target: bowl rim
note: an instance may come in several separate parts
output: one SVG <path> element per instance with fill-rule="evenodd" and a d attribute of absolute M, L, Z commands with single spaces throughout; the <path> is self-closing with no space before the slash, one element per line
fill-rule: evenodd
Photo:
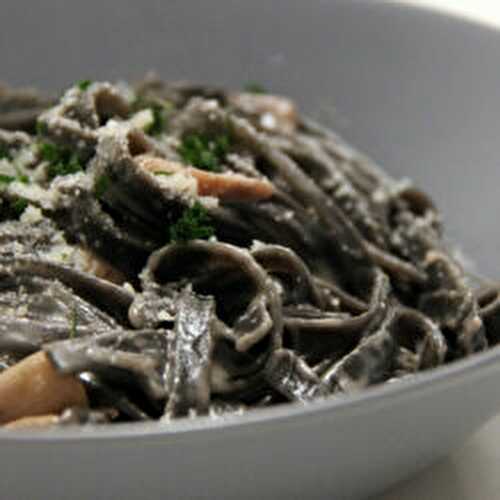
<path fill-rule="evenodd" d="M 251 410 L 241 415 L 235 414 L 219 417 L 201 416 L 190 419 L 184 418 L 165 423 L 159 421 L 67 427 L 59 427 L 43 430 L 16 430 L 0 429 L 0 443 L 48 443 L 56 441 L 105 441 L 127 438 L 150 438 L 154 439 L 168 436 L 169 439 L 209 431 L 215 436 L 215 431 L 247 431 L 254 431 L 257 425 L 294 425 L 305 418 L 322 418 L 329 413 L 340 418 L 347 413 L 350 415 L 376 411 L 380 406 L 388 406 L 391 401 L 421 397 L 430 392 L 439 392 L 460 384 L 465 379 L 471 381 L 476 378 L 482 378 L 494 371 L 500 371 L 500 344 L 485 351 L 457 361 L 389 383 L 383 383 L 351 394 L 332 396 L 305 404 L 294 402 Z"/>
<path fill-rule="evenodd" d="M 218 432 L 254 432 L 257 426 L 296 424 L 304 419 L 321 418 L 326 414 L 334 414 L 340 418 L 347 413 L 360 413 L 374 411 L 381 406 L 387 405 L 388 401 L 420 397 L 428 392 L 436 392 L 461 383 L 465 379 L 480 378 L 485 376 L 496 369 L 500 371 L 500 344 L 485 351 L 457 361 L 389 383 L 384 383 L 347 395 L 333 396 L 320 400 L 313 401 L 305 405 L 298 403 L 285 403 L 280 405 L 250 410 L 242 415 L 237 414 L 220 417 L 201 416 L 192 419 L 186 418 L 164 423 L 158 421 L 60 428 L 41 430 L 14 430 L 0 429 L 0 444 L 47 444 L 57 442 L 76 442 L 111 441 L 127 439 L 155 439 L 168 436 L 170 440 L 209 431 L 215 437 Z M 427 5 L 420 5 L 392 0 L 340 0 L 338 4 L 357 5 L 366 8 L 388 7 L 406 14 L 425 14 L 450 19 L 458 25 L 464 25 L 485 31 L 500 32 L 500 30 L 491 25 L 474 20 L 458 12 L 452 12 Z"/>

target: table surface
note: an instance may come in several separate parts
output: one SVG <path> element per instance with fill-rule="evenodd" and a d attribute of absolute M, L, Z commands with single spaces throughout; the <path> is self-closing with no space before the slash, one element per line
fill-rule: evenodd
<path fill-rule="evenodd" d="M 500 414 L 468 440 L 464 445 L 444 461 L 430 468 L 408 481 L 399 485 L 375 500 L 496 500 L 500 498 Z"/>
<path fill-rule="evenodd" d="M 444 461 L 432 467 L 410 480 L 397 486 L 376 500 L 495 500 L 500 499 L 500 414 L 474 435 L 459 449 Z M 468 17 L 473 20 L 495 26 L 500 28 L 500 3 L 495 0 L 408 0 L 408 3 L 436 8 Z"/>

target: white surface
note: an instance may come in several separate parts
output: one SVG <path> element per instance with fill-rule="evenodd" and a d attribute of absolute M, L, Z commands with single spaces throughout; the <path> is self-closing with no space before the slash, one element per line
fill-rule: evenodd
<path fill-rule="evenodd" d="M 399 485 L 378 499 L 381 500 L 495 500 L 500 499 L 500 414 L 472 437 L 464 446 L 443 462 L 429 469 L 406 483 Z M 500 1 L 496 0 L 407 0 L 411 4 L 422 5 L 462 15 L 470 19 L 494 26 L 500 27 Z M 449 418 L 461 418 L 457 415 Z"/>
<path fill-rule="evenodd" d="M 497 0 L 402 0 L 406 3 L 434 8 L 453 13 L 457 13 L 470 19 L 495 26 L 500 28 L 500 2 Z"/>
<path fill-rule="evenodd" d="M 444 461 L 405 483 L 397 486 L 376 500 L 495 500 L 500 499 L 500 416 L 498 416 L 477 433 L 460 449 Z"/>

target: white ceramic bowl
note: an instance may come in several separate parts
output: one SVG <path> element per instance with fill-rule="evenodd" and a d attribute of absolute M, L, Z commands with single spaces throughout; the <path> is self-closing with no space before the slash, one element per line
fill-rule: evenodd
<path fill-rule="evenodd" d="M 136 77 L 154 67 L 164 76 L 239 85 L 250 79 L 297 98 L 305 110 L 331 125 L 398 176 L 410 176 L 433 195 L 444 212 L 452 240 L 463 242 L 463 249 L 477 261 L 483 273 L 500 276 L 499 239 L 496 214 L 499 204 L 498 136 L 500 129 L 500 35 L 492 30 L 429 12 L 372 1 L 282 0 L 136 1 L 32 2 L 25 0 L 3 0 L 0 9 L 0 57 L 3 78 L 13 83 L 29 83 L 58 88 L 82 78 L 107 79 Z M 500 350 L 496 349 L 405 381 L 375 388 L 354 396 L 315 403 L 305 407 L 288 405 L 223 420 L 180 421 L 166 427 L 139 424 L 79 430 L 55 430 L 44 434 L 0 432 L 0 497 L 8 499 L 220 499 L 349 499 L 370 496 L 441 458 L 500 409 Z"/>

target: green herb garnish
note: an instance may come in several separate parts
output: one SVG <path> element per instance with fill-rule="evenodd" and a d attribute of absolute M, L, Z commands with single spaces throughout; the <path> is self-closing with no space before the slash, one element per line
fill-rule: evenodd
<path fill-rule="evenodd" d="M 145 109 L 150 109 L 153 116 L 153 121 L 145 130 L 146 133 L 153 136 L 157 136 L 165 132 L 168 121 L 168 116 L 174 107 L 171 102 L 167 100 L 153 97 L 147 98 L 149 97 L 138 96 L 132 106 L 135 111 L 139 111 Z"/>
<path fill-rule="evenodd" d="M 111 182 L 109 176 L 103 174 L 96 179 L 94 187 L 94 192 L 97 198 L 100 198 L 105 194 L 109 187 Z"/>
<path fill-rule="evenodd" d="M 39 143 L 39 151 L 41 156 L 43 160 L 53 163 L 60 161 L 62 155 L 61 148 L 51 143 Z"/>
<path fill-rule="evenodd" d="M 71 316 L 71 320 L 69 337 L 70 339 L 75 337 L 77 333 L 77 320 L 78 322 L 77 309 L 75 304 L 72 309 Z"/>
<path fill-rule="evenodd" d="M 7 147 L 3 145 L 0 145 L 0 160 L 3 159 L 11 160 L 12 158 L 10 153 Z"/>
<path fill-rule="evenodd" d="M 159 171 L 155 171 L 154 174 L 154 175 L 159 176 L 170 176 L 174 174 L 174 172 Z"/>
<path fill-rule="evenodd" d="M 0 202 L 0 220 L 6 220 L 19 219 L 28 205 L 28 201 L 23 198 L 18 198 L 14 200 L 5 199 Z"/>
<path fill-rule="evenodd" d="M 3 184 L 10 184 L 10 183 L 15 181 L 17 179 L 13 176 L 2 174 L 0 174 L 0 183 Z"/>
<path fill-rule="evenodd" d="M 39 151 L 43 160 L 49 163 L 47 170 L 48 179 L 51 180 L 58 176 L 62 176 L 72 174 L 83 170 L 83 167 L 77 154 L 65 148 L 56 145 L 52 143 L 45 142 L 39 144 Z"/>
<path fill-rule="evenodd" d="M 212 225 L 210 217 L 206 209 L 198 201 L 193 206 L 185 209 L 182 215 L 178 221 L 170 227 L 170 240 L 173 242 L 186 242 L 195 239 L 207 239 L 214 235 L 215 231 Z"/>
<path fill-rule="evenodd" d="M 45 122 L 37 121 L 36 126 L 36 135 L 40 137 L 46 135 L 48 131 L 48 128 Z"/>
<path fill-rule="evenodd" d="M 23 173 L 18 166 L 14 165 L 14 167 L 16 171 L 16 176 L 15 180 L 16 180 L 24 184 L 29 184 L 31 180 L 29 176 L 28 175 Z"/>
<path fill-rule="evenodd" d="M 83 170 L 83 168 L 79 161 L 78 157 L 73 154 L 67 162 L 59 162 L 54 164 L 50 164 L 47 170 L 48 177 L 51 180 L 58 176 L 63 176 L 72 174 Z"/>
<path fill-rule="evenodd" d="M 161 134 L 165 131 L 167 120 L 167 110 L 163 107 L 159 105 L 154 105 L 150 108 L 153 115 L 153 121 L 146 130 L 146 133 L 151 134 L 149 135 L 157 136 Z"/>
<path fill-rule="evenodd" d="M 188 164 L 204 170 L 218 172 L 222 171 L 222 165 L 229 151 L 229 139 L 227 135 L 222 134 L 212 138 L 204 135 L 196 134 L 190 134 L 184 138 L 178 151 L 184 162 Z"/>
<path fill-rule="evenodd" d="M 249 82 L 245 84 L 243 88 L 244 88 L 245 92 L 257 94 L 264 94 L 268 93 L 264 86 L 256 82 Z"/>
<path fill-rule="evenodd" d="M 88 79 L 85 79 L 78 82 L 77 83 L 78 88 L 83 91 L 86 91 L 92 83 L 92 81 Z"/>
<path fill-rule="evenodd" d="M 0 174 L 0 184 L 9 184 L 17 180 L 18 181 L 25 184 L 29 184 L 30 180 L 28 176 L 24 174 L 18 175 L 17 177 L 3 174 Z"/>
<path fill-rule="evenodd" d="M 30 183 L 30 179 L 28 175 L 24 174 L 18 174 L 17 178 L 19 182 L 23 183 L 24 184 L 28 184 Z"/>
<path fill-rule="evenodd" d="M 12 209 L 14 214 L 16 218 L 19 218 L 23 213 L 28 206 L 28 202 L 26 199 L 20 198 L 19 198 L 12 203 Z"/>

